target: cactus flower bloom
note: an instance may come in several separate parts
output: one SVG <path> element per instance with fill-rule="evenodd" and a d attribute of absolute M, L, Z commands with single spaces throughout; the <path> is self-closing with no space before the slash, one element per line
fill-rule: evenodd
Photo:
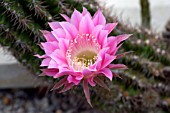
<path fill-rule="evenodd" d="M 48 31 L 44 30 L 40 32 L 42 32 L 47 42 L 42 42 L 40 45 L 43 50 L 44 50 L 45 54 L 41 56 L 36 54 L 36 56 L 43 59 L 40 66 L 46 67 L 41 70 L 45 75 L 53 77 L 55 79 L 61 78 L 59 82 L 52 88 L 57 89 L 63 86 L 65 87 L 59 92 L 61 93 L 70 89 L 74 86 L 78 85 L 82 82 L 85 95 L 87 101 L 91 106 L 90 98 L 90 94 L 88 85 L 93 87 L 97 84 L 104 88 L 109 89 L 100 78 L 99 80 L 99 76 L 104 76 L 111 80 L 116 74 L 110 70 L 113 69 L 126 68 L 126 66 L 122 64 L 111 64 L 112 61 L 118 58 L 124 54 L 120 54 L 116 55 L 117 50 L 121 47 L 121 42 L 127 39 L 130 35 L 125 34 L 117 36 L 108 36 L 110 32 L 114 29 L 117 23 L 107 23 L 106 25 L 106 20 L 101 11 L 99 9 L 92 17 L 85 7 L 81 13 L 75 9 L 70 19 L 67 15 L 61 14 L 61 16 L 67 21 L 59 22 L 50 22 L 49 24 L 52 30 L 53 31 Z"/>

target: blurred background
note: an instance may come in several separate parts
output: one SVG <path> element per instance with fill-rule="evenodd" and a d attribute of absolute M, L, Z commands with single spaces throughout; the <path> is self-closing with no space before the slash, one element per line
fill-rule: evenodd
<path fill-rule="evenodd" d="M 64 0 L 4 0 L 0 0 L 0 113 L 109 113 L 107 112 L 116 113 L 170 113 L 170 45 L 170 0 L 98 0 L 94 1 L 72 0 L 68 1 Z M 134 34 L 131 40 L 124 45 L 120 52 L 127 51 L 134 51 L 134 53 L 117 61 L 116 63 L 124 63 L 130 68 L 126 71 L 115 71 L 122 75 L 122 82 L 118 79 L 113 80 L 113 85 L 106 80 L 106 82 L 112 90 L 111 94 L 108 96 L 106 91 L 101 90 L 98 88 L 92 90 L 92 97 L 94 108 L 90 108 L 86 101 L 82 92 L 78 90 L 69 92 L 70 93 L 59 94 L 49 91 L 54 81 L 50 79 L 46 79 L 42 77 L 36 77 L 40 74 L 38 64 L 41 62 L 32 56 L 34 53 L 42 53 L 41 49 L 35 46 L 43 39 L 42 34 L 39 34 L 39 29 L 50 29 L 46 22 L 57 20 L 59 21 L 63 19 L 58 14 L 62 13 L 70 15 L 74 8 L 75 8 L 81 11 L 83 5 L 88 8 L 92 14 L 99 8 L 102 10 L 109 22 L 118 21 L 120 25 L 117 28 L 112 34 L 116 35 L 124 33 Z"/>
<path fill-rule="evenodd" d="M 100 4 L 108 8 L 108 10 L 112 10 L 112 15 L 117 15 L 119 20 L 121 20 L 124 22 L 129 24 L 129 22 L 131 23 L 134 28 L 137 25 L 145 25 L 144 23 L 148 21 L 148 28 L 150 25 L 150 28 L 156 32 L 161 32 L 164 30 L 165 26 L 170 18 L 170 15 L 166 15 L 169 11 L 170 4 L 169 0 L 127 0 L 129 1 L 123 0 L 108 0 L 102 1 L 104 0 L 99 0 Z M 143 11 L 142 9 L 143 7 Z M 144 19 L 145 17 L 145 21 Z"/>

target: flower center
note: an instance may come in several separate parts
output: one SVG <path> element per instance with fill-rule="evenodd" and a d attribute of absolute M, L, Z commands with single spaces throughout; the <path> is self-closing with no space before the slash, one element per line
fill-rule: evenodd
<path fill-rule="evenodd" d="M 76 38 L 70 42 L 69 49 L 68 47 L 67 54 L 67 59 L 70 66 L 72 66 L 75 71 L 83 71 L 86 67 L 87 69 L 90 65 L 94 64 L 97 58 L 98 53 L 100 49 L 100 45 L 98 44 L 97 40 L 94 36 L 87 34 L 81 34 L 83 35 L 78 34 Z"/>

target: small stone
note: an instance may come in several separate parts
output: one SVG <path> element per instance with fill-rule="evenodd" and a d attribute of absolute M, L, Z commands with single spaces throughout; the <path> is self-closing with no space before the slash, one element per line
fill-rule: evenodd
<path fill-rule="evenodd" d="M 19 107 L 19 105 L 18 104 L 14 104 L 13 107 L 13 109 L 18 109 Z"/>
<path fill-rule="evenodd" d="M 76 111 L 76 109 L 69 109 L 69 111 L 68 109 L 66 113 L 75 113 Z"/>
<path fill-rule="evenodd" d="M 17 111 L 17 113 L 25 113 L 25 110 L 23 108 L 19 108 Z"/>
<path fill-rule="evenodd" d="M 35 99 L 35 105 L 40 109 L 47 109 L 49 105 L 48 103 L 48 99 L 47 98 L 43 98 L 41 99 Z"/>
<path fill-rule="evenodd" d="M 67 104 L 63 102 L 61 105 L 61 107 L 65 110 L 69 109 L 68 108 L 68 105 Z"/>
<path fill-rule="evenodd" d="M 48 100 L 47 98 L 43 98 L 40 102 L 41 102 L 41 108 L 43 109 L 47 109 L 49 105 Z"/>
<path fill-rule="evenodd" d="M 170 106 L 170 98 L 165 99 L 166 103 L 167 101 L 168 106 Z"/>
<path fill-rule="evenodd" d="M 33 105 L 30 101 L 26 101 L 25 108 L 28 112 L 29 113 L 35 113 L 36 110 L 35 109 Z"/>
<path fill-rule="evenodd" d="M 7 96 L 3 97 L 2 102 L 3 100 L 3 104 L 7 105 L 11 104 L 11 100 L 7 97 L 5 97 Z"/>
<path fill-rule="evenodd" d="M 128 97 L 129 95 L 130 94 L 126 91 L 125 91 L 122 93 L 124 97 Z"/>
<path fill-rule="evenodd" d="M 63 111 L 59 109 L 58 110 L 57 109 L 55 113 L 63 113 Z"/>
<path fill-rule="evenodd" d="M 7 111 L 12 111 L 12 106 L 6 106 L 5 109 Z"/>

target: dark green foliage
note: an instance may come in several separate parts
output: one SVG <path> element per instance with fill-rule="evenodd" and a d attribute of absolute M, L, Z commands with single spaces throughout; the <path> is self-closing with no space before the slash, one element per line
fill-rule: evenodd
<path fill-rule="evenodd" d="M 156 34 L 143 28 L 138 29 L 136 28 L 132 28 L 126 25 L 119 23 L 118 27 L 110 35 L 117 35 L 126 33 L 129 34 L 134 34 L 129 40 L 125 41 L 122 47 L 119 52 L 133 51 L 134 52 L 113 62 L 114 63 L 122 63 L 128 66 L 129 69 L 125 70 L 114 70 L 122 79 L 118 78 L 114 78 L 113 83 L 104 78 L 102 78 L 107 84 L 111 90 L 110 92 L 97 86 L 91 89 L 92 98 L 92 102 L 95 108 L 103 110 L 107 112 L 124 113 L 166 113 L 170 112 L 170 87 L 168 84 L 170 79 L 166 78 L 163 72 L 164 68 L 170 65 L 170 50 L 167 43 L 161 38 Z M 82 12 L 82 6 L 85 6 L 93 15 L 96 10 L 97 5 L 94 1 L 82 0 L 3 0 L 0 4 L 0 43 L 3 47 L 7 47 L 12 54 L 24 65 L 28 67 L 33 73 L 38 75 L 40 72 L 39 66 L 40 60 L 32 55 L 39 54 L 43 54 L 43 52 L 38 45 L 42 41 L 46 41 L 42 35 L 39 30 L 50 30 L 50 29 L 47 23 L 50 21 L 63 21 L 63 18 L 59 15 L 62 13 L 69 15 L 74 11 L 74 8 Z M 107 21 L 110 22 L 116 21 L 106 13 Z M 79 89 L 74 89 L 73 93 L 83 95 Z"/>

